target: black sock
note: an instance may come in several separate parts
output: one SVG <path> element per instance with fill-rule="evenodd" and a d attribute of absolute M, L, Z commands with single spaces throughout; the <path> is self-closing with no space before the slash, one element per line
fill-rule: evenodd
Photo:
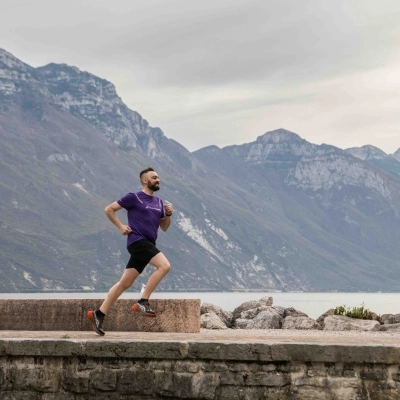
<path fill-rule="evenodd" d="M 141 299 L 137 302 L 142 303 L 148 302 L 148 299 L 141 298 Z"/>
<path fill-rule="evenodd" d="M 98 310 L 95 311 L 97 317 L 100 318 L 104 318 L 106 314 L 105 314 L 98 309 Z"/>

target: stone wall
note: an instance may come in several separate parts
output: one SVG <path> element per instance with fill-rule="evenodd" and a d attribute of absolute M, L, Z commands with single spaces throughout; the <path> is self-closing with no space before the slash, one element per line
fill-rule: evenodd
<path fill-rule="evenodd" d="M 9 339 L 0 341 L 0 400 L 79 400 L 163 399 L 256 400 L 261 399 L 286 400 L 389 400 L 400 399 L 400 348 L 395 346 L 359 346 L 283 343 L 275 344 L 236 342 L 147 341 L 87 340 L 37 340 Z"/>
<path fill-rule="evenodd" d="M 41 300 L 29 299 L 31 300 L 0 300 L 0 313 L 1 317 L 0 330 L 51 331 L 88 331 L 93 329 L 87 318 L 87 311 L 99 308 L 103 300 L 99 299 L 75 299 L 49 300 L 45 299 Z M 169 332 L 196 333 L 200 331 L 200 299 L 158 299 L 149 301 L 157 314 L 157 318 L 149 318 L 132 311 L 131 307 L 137 300 L 120 299 L 113 306 L 105 320 L 104 327 L 106 331 L 143 332 Z"/>

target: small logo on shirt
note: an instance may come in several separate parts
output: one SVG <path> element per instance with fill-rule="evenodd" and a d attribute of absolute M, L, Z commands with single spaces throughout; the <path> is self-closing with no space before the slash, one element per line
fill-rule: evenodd
<path fill-rule="evenodd" d="M 155 208 L 148 206 L 146 206 L 146 209 L 150 209 L 160 211 L 162 210 L 159 208 Z"/>

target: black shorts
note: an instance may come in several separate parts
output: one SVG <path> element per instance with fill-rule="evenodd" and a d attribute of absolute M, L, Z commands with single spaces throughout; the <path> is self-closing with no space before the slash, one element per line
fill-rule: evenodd
<path fill-rule="evenodd" d="M 133 268 L 137 270 L 140 275 L 143 271 L 146 266 L 154 256 L 161 252 L 151 241 L 145 240 L 140 240 L 133 243 L 127 247 L 127 249 L 131 256 L 125 269 Z"/>

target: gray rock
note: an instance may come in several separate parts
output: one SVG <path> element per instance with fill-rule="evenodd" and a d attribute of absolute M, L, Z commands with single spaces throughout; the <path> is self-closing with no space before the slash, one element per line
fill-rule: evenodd
<path fill-rule="evenodd" d="M 258 314 L 253 320 L 251 320 L 247 326 L 247 329 L 280 329 L 282 320 L 280 315 L 271 307 L 270 310 L 263 311 Z"/>
<path fill-rule="evenodd" d="M 307 330 L 311 330 L 316 329 L 321 330 L 322 328 L 318 323 L 317 321 L 311 318 L 303 316 L 289 316 L 285 318 L 283 322 L 282 329 L 288 329 Z"/>
<path fill-rule="evenodd" d="M 350 330 L 367 331 L 378 331 L 380 328 L 380 324 L 378 321 L 357 319 L 350 318 L 346 316 L 336 315 L 332 315 L 324 318 L 324 330 L 331 331 L 346 331 Z"/>
<path fill-rule="evenodd" d="M 232 318 L 232 322 L 233 322 L 237 319 L 242 318 L 241 314 L 246 311 L 259 308 L 268 306 L 272 306 L 273 302 L 273 298 L 270 296 L 265 296 L 258 300 L 253 300 L 242 303 L 241 305 L 234 309 Z"/>
<path fill-rule="evenodd" d="M 385 314 L 381 316 L 382 322 L 385 324 L 396 324 L 400 323 L 400 314 Z"/>
<path fill-rule="evenodd" d="M 288 307 L 290 308 L 286 308 L 283 315 L 283 318 L 285 318 L 289 316 L 294 317 L 308 317 L 308 315 L 303 312 L 299 311 L 292 307 Z"/>
<path fill-rule="evenodd" d="M 224 322 L 223 322 L 217 314 L 213 313 L 206 313 L 202 315 L 201 316 L 201 328 L 208 329 L 228 329 Z"/>
<path fill-rule="evenodd" d="M 214 313 L 224 322 L 227 327 L 232 327 L 232 317 L 233 313 L 232 312 L 223 310 L 222 308 L 211 303 L 206 302 L 201 305 L 200 314 L 202 315 L 208 313 Z"/>
<path fill-rule="evenodd" d="M 381 331 L 400 331 L 400 323 L 396 323 L 394 324 L 385 324 L 380 326 L 379 329 Z"/>
<path fill-rule="evenodd" d="M 319 317 L 318 317 L 316 321 L 320 324 L 323 329 L 324 327 L 324 320 L 327 316 L 334 315 L 335 309 L 333 308 L 331 309 L 330 309 L 324 313 Z"/>
<path fill-rule="evenodd" d="M 274 310 L 283 318 L 284 313 L 286 309 L 285 307 L 279 306 L 273 306 Z"/>
<path fill-rule="evenodd" d="M 247 329 L 247 328 L 249 324 L 252 320 L 246 319 L 242 319 L 240 318 L 235 320 L 234 327 L 237 329 Z"/>
<path fill-rule="evenodd" d="M 269 296 L 265 296 L 263 297 L 258 301 L 264 305 L 268 306 L 272 306 L 273 304 L 273 297 Z"/>
<path fill-rule="evenodd" d="M 233 310 L 233 316 L 232 318 L 234 322 L 237 319 L 241 318 L 241 313 L 245 311 L 260 307 L 261 305 L 260 301 L 252 300 L 243 303 Z"/>
<path fill-rule="evenodd" d="M 265 306 L 262 306 L 245 311 L 244 311 L 240 314 L 240 318 L 243 319 L 252 319 L 256 317 L 259 313 L 263 311 L 267 311 L 271 309 L 273 309 L 273 307 L 264 305 Z"/>

